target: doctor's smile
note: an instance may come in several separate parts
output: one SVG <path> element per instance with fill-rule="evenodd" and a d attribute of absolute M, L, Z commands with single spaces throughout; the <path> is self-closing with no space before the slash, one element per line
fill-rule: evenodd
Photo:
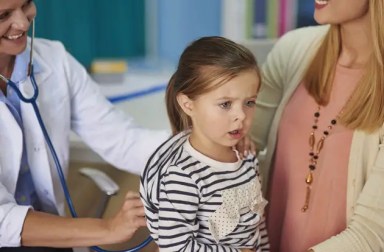
<path fill-rule="evenodd" d="M 2 44 L 0 47 L 0 54 L 16 55 L 24 50 L 27 42 L 27 32 L 29 29 L 32 21 L 36 15 L 36 8 L 34 2 L 30 0 L 11 0 L 13 1 L 0 0 L 0 35 L 2 32 L 0 43 Z"/>
<path fill-rule="evenodd" d="M 24 32 L 19 34 L 13 35 L 4 35 L 3 38 L 5 38 L 9 40 L 14 40 L 18 39 L 26 34 Z"/>
<path fill-rule="evenodd" d="M 11 46 L 16 46 L 21 47 L 25 46 L 25 45 L 27 41 L 27 37 L 25 32 L 22 33 L 14 35 L 3 36 L 2 38 L 4 41 L 4 43 L 6 43 L 10 45 Z"/>

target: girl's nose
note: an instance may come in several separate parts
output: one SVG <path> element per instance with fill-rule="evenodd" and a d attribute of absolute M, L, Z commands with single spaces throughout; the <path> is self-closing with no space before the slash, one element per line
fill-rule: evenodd
<path fill-rule="evenodd" d="M 236 111 L 235 117 L 235 121 L 240 121 L 244 120 L 246 115 L 244 111 L 244 109 L 240 108 Z"/>

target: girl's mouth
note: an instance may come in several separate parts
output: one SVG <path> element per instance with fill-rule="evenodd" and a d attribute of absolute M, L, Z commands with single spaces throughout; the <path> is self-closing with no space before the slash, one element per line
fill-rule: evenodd
<path fill-rule="evenodd" d="M 242 134 L 240 130 L 232 130 L 234 131 L 230 131 L 229 133 L 231 137 L 238 139 L 242 137 Z"/>

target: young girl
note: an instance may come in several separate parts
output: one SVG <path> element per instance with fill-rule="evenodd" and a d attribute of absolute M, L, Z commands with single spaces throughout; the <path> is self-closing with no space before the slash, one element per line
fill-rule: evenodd
<path fill-rule="evenodd" d="M 263 211 L 266 203 L 261 194 L 258 172 L 258 162 L 255 155 L 249 155 L 241 160 L 233 147 L 249 132 L 255 109 L 255 100 L 259 89 L 260 77 L 256 61 L 251 52 L 242 46 L 222 37 L 204 37 L 194 42 L 186 48 L 181 56 L 177 70 L 171 78 L 166 93 L 167 110 L 174 136 L 157 149 L 149 161 L 142 175 L 140 191 L 145 208 L 148 229 L 162 251 L 270 251 L 263 216 Z"/>

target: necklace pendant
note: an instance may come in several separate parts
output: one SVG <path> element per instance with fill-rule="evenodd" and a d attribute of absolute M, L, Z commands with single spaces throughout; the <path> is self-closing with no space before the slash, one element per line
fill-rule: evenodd
<path fill-rule="evenodd" d="M 301 209 L 302 212 L 306 212 L 308 210 L 309 206 L 311 191 L 311 186 L 313 182 L 314 178 L 313 173 L 315 171 L 319 157 L 319 155 L 324 146 L 325 140 L 330 134 L 337 122 L 343 111 L 342 109 L 334 120 L 333 118 L 330 123 L 327 127 L 323 132 L 323 133 L 316 143 L 316 138 L 315 133 L 318 128 L 318 124 L 320 115 L 320 106 L 319 104 L 317 110 L 314 114 L 314 123 L 308 139 L 308 143 L 310 148 L 309 153 L 309 172 L 305 178 L 306 188 L 305 199 L 303 207 Z"/>
<path fill-rule="evenodd" d="M 311 171 L 307 176 L 305 181 L 307 185 L 311 185 L 313 181 L 313 174 Z"/>
<path fill-rule="evenodd" d="M 302 212 L 306 212 L 307 211 L 309 207 L 309 203 L 311 190 L 309 186 L 307 186 L 306 191 L 305 201 L 303 207 L 301 209 Z"/>

